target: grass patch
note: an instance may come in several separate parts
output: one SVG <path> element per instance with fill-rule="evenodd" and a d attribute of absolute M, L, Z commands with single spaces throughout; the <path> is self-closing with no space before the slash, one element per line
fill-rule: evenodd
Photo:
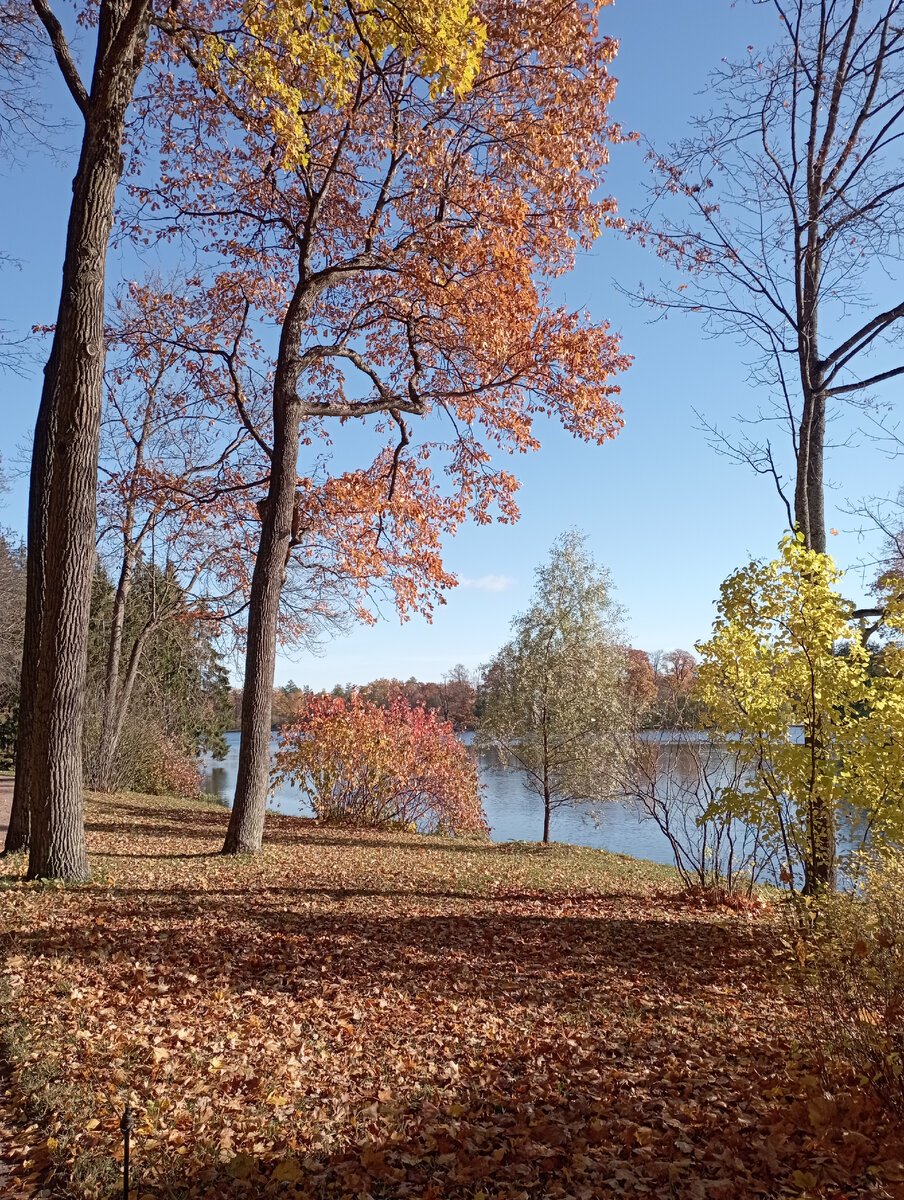
<path fill-rule="evenodd" d="M 853 1092 L 826 1105 L 810 1063 L 800 1057 L 800 1013 L 779 988 L 772 920 L 694 909 L 678 901 L 674 873 L 665 867 L 582 847 L 474 841 L 320 828 L 309 820 L 273 814 L 261 856 L 226 860 L 219 853 L 229 814 L 199 802 L 127 795 L 87 798 L 86 817 L 94 876 L 87 886 L 47 889 L 10 877 L 0 896 L 6 987 L 0 1005 L 17 1094 L 42 1104 L 41 1127 L 70 1195 L 101 1200 L 117 1170 L 119 1113 L 128 1098 L 141 1114 L 134 1141 L 139 1196 L 172 1196 L 496 1200 L 645 1195 L 696 1200 L 757 1196 L 894 1196 L 900 1149 L 890 1118 Z"/>

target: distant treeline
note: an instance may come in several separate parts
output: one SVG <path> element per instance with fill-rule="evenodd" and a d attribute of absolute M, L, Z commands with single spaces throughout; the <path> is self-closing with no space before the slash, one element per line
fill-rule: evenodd
<path fill-rule="evenodd" d="M 406 680 L 383 678 L 361 685 L 350 683 L 335 685 L 327 694 L 348 699 L 355 690 L 365 698 L 384 707 L 394 695 L 401 694 L 414 706 L 423 706 L 426 710 L 437 710 L 444 719 L 452 722 L 457 729 L 467 730 L 476 728 L 479 718 L 479 702 L 480 676 L 459 664 L 443 676 L 440 682 L 423 682 L 411 677 Z M 291 679 L 286 685 L 273 689 L 272 726 L 276 728 L 294 723 L 308 697 L 316 693 L 307 685 L 299 686 Z M 233 689 L 233 729 L 239 729 L 242 699 L 241 689 Z"/>
<path fill-rule="evenodd" d="M 644 713 L 643 724 L 646 729 L 672 728 L 677 722 L 686 727 L 696 724 L 700 706 L 693 695 L 697 672 L 695 655 L 683 650 L 648 652 L 632 648 L 626 651 L 625 686 L 636 702 L 636 710 Z M 480 722 L 483 694 L 487 680 L 481 672 L 470 670 L 458 663 L 437 682 L 415 679 L 381 678 L 365 684 L 336 684 L 327 694 L 348 699 L 355 690 L 363 697 L 384 707 L 394 695 L 401 694 L 412 704 L 436 711 L 459 730 L 475 730 Z M 291 680 L 273 691 L 272 726 L 276 728 L 293 724 L 309 696 L 321 693 L 307 685 L 299 685 Z M 242 699 L 241 689 L 233 689 L 233 730 L 239 730 Z"/>

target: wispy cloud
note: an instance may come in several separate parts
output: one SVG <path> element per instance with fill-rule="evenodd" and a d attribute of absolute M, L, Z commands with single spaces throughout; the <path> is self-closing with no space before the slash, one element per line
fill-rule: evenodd
<path fill-rule="evenodd" d="M 506 591 L 514 582 L 512 578 L 502 575 L 488 574 L 477 578 L 461 577 L 459 583 L 462 588 L 498 593 Z"/>

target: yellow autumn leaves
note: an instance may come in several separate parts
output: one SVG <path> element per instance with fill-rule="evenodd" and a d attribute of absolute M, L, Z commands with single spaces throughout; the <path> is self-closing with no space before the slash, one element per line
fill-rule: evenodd
<path fill-rule="evenodd" d="M 224 71 L 229 92 L 243 91 L 249 119 L 266 121 L 280 150 L 284 171 L 306 163 L 309 149 L 305 110 L 322 105 L 340 108 L 351 100 L 362 59 L 378 64 L 393 48 L 402 52 L 429 82 L 432 98 L 448 91 L 460 97 L 470 90 L 477 76 L 487 31 L 470 0 L 406 0 L 363 7 L 350 3 L 328 6 L 324 0 L 250 0 L 244 7 L 241 33 L 230 43 L 219 36 L 209 38 L 205 45 L 205 66 L 213 77 Z"/>
<path fill-rule="evenodd" d="M 837 591 L 842 575 L 829 557 L 807 549 L 799 536 L 789 536 L 782 543 L 777 561 L 751 564 L 735 572 L 724 584 L 712 638 L 701 645 L 700 692 L 715 730 L 740 750 L 748 769 L 747 780 L 737 792 L 724 794 L 722 803 L 737 817 L 757 826 L 782 859 L 813 868 L 814 842 L 821 838 L 834 854 L 836 828 L 866 820 L 877 845 L 899 840 L 904 829 L 904 653 L 894 642 L 904 625 L 904 604 L 894 589 L 886 602 L 884 625 L 893 640 L 880 654 L 868 650 L 852 604 Z"/>

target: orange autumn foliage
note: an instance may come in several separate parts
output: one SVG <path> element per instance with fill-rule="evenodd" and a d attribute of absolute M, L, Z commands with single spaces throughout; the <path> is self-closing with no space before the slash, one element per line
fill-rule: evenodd
<path fill-rule="evenodd" d="M 490 832 L 481 805 L 476 763 L 456 736 L 452 725 L 439 719 L 435 711 L 411 706 L 401 694 L 396 694 L 385 708 L 354 693 L 350 699 L 321 695 L 308 699 L 295 725 L 282 729 L 276 763 L 276 782 L 293 784 L 308 795 L 317 816 L 323 822 L 366 828 L 403 828 L 425 833 L 486 834 Z"/>
<path fill-rule="evenodd" d="M 398 49 L 378 55 L 334 13 L 323 20 L 355 71 L 353 86 L 303 107 L 305 154 L 297 160 L 259 120 L 253 72 L 243 73 L 241 45 L 234 66 L 211 93 L 162 53 L 135 148 L 131 194 L 140 203 L 127 227 L 166 239 L 189 238 L 213 280 L 198 337 L 216 338 L 222 312 L 231 313 L 236 335 L 219 349 L 239 421 L 270 458 L 249 602 L 242 747 L 228 851 L 254 852 L 260 848 L 266 799 L 269 725 L 279 612 L 289 562 L 306 566 L 321 531 L 327 530 L 334 571 L 365 594 L 375 582 L 391 589 L 398 613 L 426 612 L 456 580 L 443 568 L 442 541 L 465 521 L 515 520 L 518 482 L 504 458 L 538 448 L 537 420 L 552 418 L 577 437 L 601 445 L 622 427 L 615 377 L 630 363 L 606 323 L 552 302 L 551 284 L 615 217 L 615 200 L 598 198 L 610 147 L 624 135 L 606 116 L 615 85 L 607 70 L 618 44 L 597 34 L 604 0 L 484 0 L 478 14 L 487 31 L 478 74 L 466 95 L 438 92 L 417 61 Z M 159 161 L 161 184 L 147 188 L 138 174 L 143 153 Z M 287 85 L 306 92 L 303 63 L 287 68 Z"/>
<path fill-rule="evenodd" d="M 563 5 L 550 0 L 489 0 L 479 8 L 488 35 L 473 89 L 464 97 L 432 96 L 404 54 L 390 53 L 378 64 L 351 42 L 346 51 L 359 70 L 354 91 L 343 103 L 319 103 L 304 114 L 308 159 L 288 171 L 275 165 L 272 130 L 264 137 L 251 119 L 255 90 L 236 73 L 225 100 L 200 92 L 196 77 L 162 54 L 136 155 L 160 152 L 162 185 L 150 188 L 133 176 L 133 193 L 143 204 L 126 223 L 150 236 L 192 239 L 215 268 L 202 331 L 206 338 L 226 310 L 243 333 L 233 361 L 245 402 L 276 376 L 273 406 L 279 420 L 302 420 L 302 457 L 326 453 L 336 463 L 336 423 L 366 422 L 374 452 L 365 462 L 330 469 L 331 486 L 315 503 L 348 526 L 341 568 L 351 576 L 391 573 L 399 609 L 425 607 L 454 580 L 442 571 L 441 538 L 465 520 L 515 519 L 517 480 L 499 458 L 537 448 L 536 418 L 550 415 L 581 439 L 603 443 L 622 427 L 614 377 L 629 364 L 607 324 L 552 303 L 548 280 L 571 269 L 577 247 L 587 247 L 615 215 L 615 200 L 598 197 L 610 145 L 624 136 L 605 111 L 615 89 L 607 68 L 617 49 L 614 39 L 597 37 L 601 1 Z M 283 333 L 280 348 L 261 343 L 258 322 L 274 322 Z M 255 428 L 269 442 L 268 418 L 250 415 Z M 297 484 L 303 493 L 312 489 L 311 472 L 303 469 Z M 355 442 L 352 453 L 358 459 L 367 442 Z M 412 418 L 423 428 L 415 446 Z"/>

